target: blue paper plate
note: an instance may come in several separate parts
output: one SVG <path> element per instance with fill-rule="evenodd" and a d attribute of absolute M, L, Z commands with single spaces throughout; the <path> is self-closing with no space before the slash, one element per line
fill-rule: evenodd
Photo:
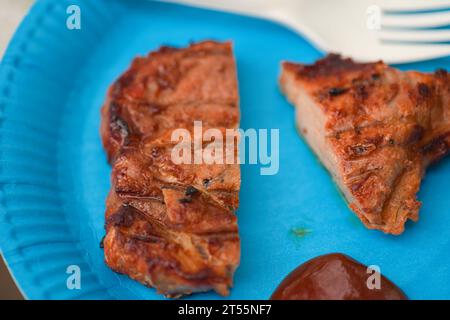
<path fill-rule="evenodd" d="M 383 273 L 401 287 L 410 298 L 450 299 L 450 199 L 449 195 L 450 159 L 445 160 L 429 170 L 419 195 L 423 203 L 418 224 L 408 223 L 404 234 L 397 237 L 366 229 L 346 206 L 328 175 L 295 131 L 293 109 L 280 94 L 277 85 L 280 61 L 286 59 L 310 63 L 322 55 L 301 37 L 279 25 L 257 19 L 149 1 L 50 0 L 37 2 L 16 33 L 1 64 L 0 81 L 0 245 L 12 273 L 26 296 L 32 299 L 112 298 L 127 299 L 161 299 L 155 292 L 105 267 L 99 243 L 104 234 L 103 219 L 110 172 L 99 137 L 100 109 L 108 86 L 127 68 L 134 57 L 145 54 L 164 44 L 182 46 L 202 39 L 233 40 L 238 66 L 243 128 L 280 128 L 280 170 L 276 176 L 260 176 L 258 166 L 242 166 L 241 202 L 238 214 L 242 248 L 241 264 L 236 273 L 231 299 L 267 299 L 282 278 L 298 265 L 317 255 L 333 252 L 343 252 L 368 265 L 379 265 Z M 76 3 L 81 7 L 82 30 L 66 29 L 66 7 Z M 449 68 L 450 58 L 403 66 L 401 68 L 432 72 L 436 67 Z M 68 265 L 78 265 L 81 270 L 81 290 L 69 290 L 66 285 Z M 192 298 L 221 298 L 213 293 L 195 294 Z"/>

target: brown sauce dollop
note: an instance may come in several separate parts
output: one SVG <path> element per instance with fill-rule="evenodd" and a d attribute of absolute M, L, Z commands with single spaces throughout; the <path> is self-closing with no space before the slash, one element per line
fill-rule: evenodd
<path fill-rule="evenodd" d="M 372 286 L 371 290 L 367 284 L 368 280 L 373 274 L 367 272 L 366 266 L 343 254 L 334 253 L 320 256 L 308 261 L 290 273 L 280 284 L 271 297 L 272 300 L 404 300 L 408 299 L 402 290 L 382 275 L 380 275 L 379 288 Z"/>

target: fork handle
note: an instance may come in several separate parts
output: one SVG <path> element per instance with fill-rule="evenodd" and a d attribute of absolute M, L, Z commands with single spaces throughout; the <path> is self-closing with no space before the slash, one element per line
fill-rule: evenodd
<path fill-rule="evenodd" d="M 230 12 L 249 15 L 251 16 L 269 18 L 270 16 L 270 10 L 273 9 L 273 1 L 269 0 L 217 0 L 213 1 L 209 0 L 164 0 L 164 2 L 169 2 L 189 5 L 202 8 L 211 9 Z"/>

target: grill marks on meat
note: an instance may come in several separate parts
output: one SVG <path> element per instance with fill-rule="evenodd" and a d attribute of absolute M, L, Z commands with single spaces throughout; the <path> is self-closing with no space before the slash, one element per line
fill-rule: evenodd
<path fill-rule="evenodd" d="M 113 168 L 111 177 L 112 187 L 107 200 L 104 247 L 105 261 L 109 267 L 149 286 L 155 287 L 162 294 L 173 297 L 212 289 L 225 296 L 231 287 L 233 274 L 239 263 L 240 255 L 240 245 L 235 211 L 239 203 L 240 174 L 239 165 L 199 164 L 176 164 L 171 161 L 171 149 L 177 143 L 171 141 L 172 130 L 179 128 L 193 129 L 194 120 L 202 121 L 204 129 L 215 128 L 222 130 L 238 127 L 239 117 L 237 80 L 231 44 L 206 41 L 181 49 L 165 47 L 142 58 L 135 59 L 130 68 L 109 89 L 106 102 L 102 109 L 101 133 L 104 146 Z"/>
<path fill-rule="evenodd" d="M 102 110 L 102 123 L 101 130 L 104 146 L 108 156 L 111 161 L 116 157 L 121 147 L 129 143 L 126 139 L 132 137 L 136 140 L 145 135 L 156 137 L 164 133 L 169 129 L 192 126 L 193 120 L 202 120 L 204 126 L 234 128 L 239 121 L 239 113 L 237 109 L 238 91 L 236 83 L 235 65 L 230 44 L 222 44 L 210 41 L 192 45 L 188 48 L 182 49 L 163 47 L 158 51 L 150 53 L 148 57 L 136 58 L 129 69 L 109 88 L 107 100 Z"/>
<path fill-rule="evenodd" d="M 281 89 L 296 107 L 297 125 L 308 143 L 328 169 L 344 194 L 351 208 L 368 228 L 378 229 L 387 233 L 402 234 L 407 219 L 417 220 L 420 203 L 416 198 L 425 169 L 429 164 L 437 161 L 449 152 L 450 140 L 450 75 L 442 69 L 432 74 L 424 74 L 416 72 L 401 72 L 380 62 L 361 64 L 332 54 L 312 65 L 303 65 L 287 62 L 283 63 L 280 81 Z"/>

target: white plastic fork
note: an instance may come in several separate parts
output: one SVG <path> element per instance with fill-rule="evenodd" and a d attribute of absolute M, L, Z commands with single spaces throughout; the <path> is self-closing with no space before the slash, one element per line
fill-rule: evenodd
<path fill-rule="evenodd" d="M 166 2 L 173 2 L 216 10 L 238 13 L 271 20 L 283 24 L 308 38 L 320 51 L 341 53 L 358 61 L 368 61 L 383 60 L 387 63 L 398 64 L 450 56 L 450 29 L 438 28 L 450 25 L 450 0 L 313 0 L 166 0 Z"/>

